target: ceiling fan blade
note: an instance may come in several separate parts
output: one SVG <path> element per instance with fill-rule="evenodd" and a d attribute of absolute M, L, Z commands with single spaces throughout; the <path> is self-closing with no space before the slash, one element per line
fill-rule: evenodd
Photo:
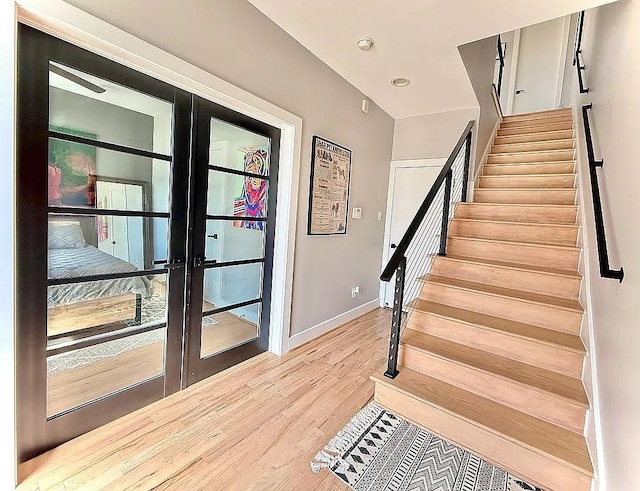
<path fill-rule="evenodd" d="M 48 69 L 53 73 L 65 78 L 70 81 L 96 93 L 103 93 L 107 90 L 76 75 L 61 68 L 56 65 L 50 64 Z"/>

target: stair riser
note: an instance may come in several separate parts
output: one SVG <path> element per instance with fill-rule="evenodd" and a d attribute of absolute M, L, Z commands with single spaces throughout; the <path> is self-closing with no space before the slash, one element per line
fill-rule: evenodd
<path fill-rule="evenodd" d="M 556 150 L 552 151 L 546 152 L 522 153 L 494 154 L 489 155 L 487 162 L 489 164 L 499 164 L 535 162 L 571 161 L 574 157 L 574 150 Z"/>
<path fill-rule="evenodd" d="M 571 139 L 575 136 L 573 130 L 563 130 L 565 131 L 560 131 L 540 133 L 530 133 L 518 135 L 504 136 L 495 138 L 494 145 L 511 144 L 519 143 L 540 142 L 551 140 L 558 140 Z"/>
<path fill-rule="evenodd" d="M 564 131 L 573 131 L 573 126 L 571 122 L 566 122 L 562 123 L 553 123 L 536 126 L 502 127 L 498 129 L 497 136 L 505 136 L 542 133 Z"/>
<path fill-rule="evenodd" d="M 447 243 L 447 252 L 452 255 L 492 260 L 498 258 L 503 261 L 551 268 L 555 268 L 575 271 L 578 265 L 579 255 L 579 249 L 556 249 L 523 244 L 516 244 L 478 241 L 470 240 L 460 237 L 449 237 Z"/>
<path fill-rule="evenodd" d="M 575 204 L 576 192 L 574 189 L 547 190 L 526 190 L 518 189 L 512 190 L 508 189 L 504 190 L 492 189 L 476 189 L 474 193 L 474 201 L 482 203 L 522 204 L 544 204 L 571 205 Z"/>
<path fill-rule="evenodd" d="M 544 119 L 551 117 L 571 117 L 572 113 L 570 109 L 563 109 L 557 110 L 540 111 L 531 113 L 523 114 L 508 115 L 503 117 L 503 122 L 526 121 Z"/>
<path fill-rule="evenodd" d="M 591 478 L 587 475 L 563 464 L 550 457 L 527 448 L 506 438 L 431 405 L 381 384 L 376 384 L 374 401 L 402 417 L 413 422 L 431 432 L 480 456 L 545 489 L 560 491 L 589 491 L 591 487 Z"/>
<path fill-rule="evenodd" d="M 556 150 L 573 149 L 574 145 L 573 140 L 562 141 L 556 141 L 551 140 L 547 141 L 515 144 L 494 144 L 492 147 L 491 153 L 513 153 L 522 152 L 543 151 Z"/>
<path fill-rule="evenodd" d="M 511 128 L 537 127 L 552 124 L 567 124 L 572 125 L 572 115 L 562 115 L 560 116 L 551 116 L 542 118 L 511 121 L 513 120 L 503 120 L 500 127 L 504 129 Z"/>
<path fill-rule="evenodd" d="M 481 176 L 479 179 L 479 187 L 484 188 L 541 188 L 545 189 L 550 188 L 564 188 L 573 189 L 575 181 L 575 176 L 571 174 L 566 176 L 500 176 Z"/>
<path fill-rule="evenodd" d="M 485 165 L 483 168 L 483 176 L 498 175 L 529 175 L 552 174 L 573 174 L 575 171 L 575 165 L 573 162 L 563 163 L 554 163 L 550 162 L 541 164 L 531 163 L 509 164 L 499 164 Z"/>
<path fill-rule="evenodd" d="M 459 236 L 530 243 L 576 246 L 578 229 L 574 226 L 548 226 L 540 224 L 520 224 L 505 222 L 477 222 L 453 219 L 450 224 L 449 231 L 450 236 Z"/>
<path fill-rule="evenodd" d="M 441 317 L 427 312 L 414 311 L 408 324 L 409 328 L 440 338 L 499 356 L 571 377 L 576 378 L 581 378 L 584 355 L 551 345 L 462 322 L 452 318 Z"/>
<path fill-rule="evenodd" d="M 499 403 L 579 433 L 583 432 L 586 409 L 566 399 L 544 391 L 536 390 L 527 385 L 503 378 L 420 350 L 414 349 L 406 345 L 400 345 L 399 357 L 400 370 L 405 367 L 422 373 Z"/>
<path fill-rule="evenodd" d="M 456 288 L 427 281 L 424 285 L 420 297 L 425 300 L 485 314 L 527 324 L 572 334 L 579 334 L 582 317 L 582 313 L 563 309 L 550 305 L 528 302 L 519 299 L 488 294 L 483 292 Z"/>
<path fill-rule="evenodd" d="M 462 447 L 467 449 L 489 461 L 495 463 L 530 482 L 549 490 L 564 491 L 589 491 L 591 487 L 591 478 L 587 475 L 563 464 L 550 457 L 527 448 L 503 436 L 499 435 L 431 405 L 381 384 L 376 384 L 374 401 L 394 413 L 421 426 L 427 430 Z"/>
<path fill-rule="evenodd" d="M 572 225 L 576 223 L 577 212 L 577 208 L 570 206 L 547 207 L 545 206 L 536 207 L 532 206 L 523 207 L 520 205 L 501 205 L 495 206 L 478 203 L 460 204 L 456 206 L 455 218 L 519 222 L 549 224 L 561 224 Z"/>
<path fill-rule="evenodd" d="M 449 260 L 439 257 L 434 260 L 431 270 L 431 274 L 505 288 L 515 289 L 528 292 L 560 297 L 574 300 L 578 299 L 580 287 L 580 278 L 575 278 L 538 272 L 504 268 L 460 261 Z"/>

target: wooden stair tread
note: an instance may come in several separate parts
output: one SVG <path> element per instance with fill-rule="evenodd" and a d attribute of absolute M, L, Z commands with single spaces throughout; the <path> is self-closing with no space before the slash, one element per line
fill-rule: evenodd
<path fill-rule="evenodd" d="M 583 309 L 578 301 L 557 297 L 498 287 L 481 283 L 477 283 L 453 278 L 443 277 L 429 274 L 427 281 L 436 283 L 440 285 L 447 286 L 459 289 L 469 290 L 486 294 L 510 298 L 526 302 L 540 304 L 554 307 L 565 310 L 583 313 Z"/>
<path fill-rule="evenodd" d="M 527 174 L 515 176 L 513 175 L 498 175 L 480 176 L 484 178 L 497 179 L 532 178 L 542 178 L 565 177 L 574 177 L 576 173 L 566 173 L 562 174 L 556 173 L 551 173 L 547 174 Z M 501 165 L 499 164 L 492 164 L 495 165 Z"/>
<path fill-rule="evenodd" d="M 525 212 L 529 207 L 529 209 L 540 208 L 546 208 L 550 209 L 555 208 L 567 209 L 571 208 L 577 210 L 578 206 L 573 204 L 548 204 L 542 203 L 538 204 L 526 203 L 522 204 L 508 203 L 486 203 L 464 202 L 455 203 L 457 207 L 472 207 L 478 205 L 484 207 L 513 207 L 522 208 Z M 504 189 L 503 187 L 498 189 Z"/>
<path fill-rule="evenodd" d="M 579 251 L 579 248 L 572 246 L 566 246 L 554 244 L 532 243 L 527 243 L 523 242 L 506 240 L 502 239 L 491 239 L 474 237 L 460 236 L 453 236 L 458 237 L 468 240 L 487 242 L 502 243 L 504 242 L 509 244 L 516 245 L 521 245 L 529 247 L 556 248 L 568 250 L 572 250 Z"/>
<path fill-rule="evenodd" d="M 478 223 L 486 223 L 490 224 L 494 223 L 503 224 L 509 224 L 526 226 L 535 227 L 550 227 L 560 229 L 576 229 L 580 226 L 573 224 L 564 224 L 542 223 L 521 222 L 513 221 L 497 220 L 493 220 L 470 218 L 455 218 L 452 220 L 459 221 Z"/>
<path fill-rule="evenodd" d="M 429 313 L 437 316 L 456 320 L 511 335 L 532 340 L 582 354 L 586 352 L 585 348 L 579 336 L 543 328 L 459 308 L 421 299 L 417 299 L 411 306 L 419 312 Z"/>
<path fill-rule="evenodd" d="M 449 260 L 493 266 L 499 268 L 507 268 L 522 271 L 542 273 L 557 276 L 571 277 L 572 278 L 581 279 L 582 277 L 577 271 L 569 270 L 565 270 L 540 266 L 489 259 L 470 257 L 451 255 L 439 256 L 442 260 Z"/>
<path fill-rule="evenodd" d="M 513 360 L 437 337 L 412 329 L 406 329 L 402 336 L 401 344 L 475 369 L 484 372 L 517 382 L 524 385 L 567 399 L 586 408 L 589 404 L 581 380 Z"/>
<path fill-rule="evenodd" d="M 557 161 L 550 161 L 528 162 L 519 162 L 497 163 L 487 163 L 484 165 L 493 167 L 494 166 L 510 166 L 537 165 L 558 164 L 562 164 L 562 163 L 575 165 L 575 160 L 561 160 Z"/>
<path fill-rule="evenodd" d="M 493 146 L 503 146 L 501 145 L 518 146 L 526 147 L 533 144 L 554 143 L 574 143 L 574 138 L 545 138 L 535 142 L 528 142 L 506 143 L 493 143 L 492 147 Z M 550 151 L 549 149 L 545 151 Z"/>
<path fill-rule="evenodd" d="M 518 113 L 505 116 L 503 118 L 504 121 L 509 121 L 525 119 L 534 119 L 543 118 L 551 116 L 567 116 L 572 114 L 571 108 L 557 108 L 555 109 L 549 109 L 543 110 L 533 111 L 522 113 Z"/>
<path fill-rule="evenodd" d="M 495 153 L 490 153 L 489 157 L 495 156 L 496 157 L 507 157 L 505 156 L 514 157 L 519 157 L 527 155 L 550 154 L 564 154 L 575 149 L 560 149 L 558 150 L 541 150 L 522 152 L 517 152 Z M 566 160 L 565 158 L 560 160 Z"/>
<path fill-rule="evenodd" d="M 466 421 L 551 458 L 589 476 L 593 476 L 593 470 L 584 437 L 576 433 L 495 402 L 478 395 L 407 368 L 402 368 L 396 379 L 390 379 L 377 373 L 371 377 L 374 382 L 385 385 Z"/>
<path fill-rule="evenodd" d="M 574 246 L 563 245 L 555 243 L 531 242 L 526 242 L 504 239 L 490 239 L 470 236 L 455 234 L 450 234 L 449 236 L 465 238 L 466 239 L 481 240 L 495 242 L 499 242 L 508 243 L 514 245 L 538 246 L 545 247 L 556 247 L 566 249 L 570 249 L 577 250 L 578 248 Z M 524 224 L 530 224 L 530 222 L 521 222 Z M 514 223 L 512 222 L 504 222 L 507 223 Z"/>

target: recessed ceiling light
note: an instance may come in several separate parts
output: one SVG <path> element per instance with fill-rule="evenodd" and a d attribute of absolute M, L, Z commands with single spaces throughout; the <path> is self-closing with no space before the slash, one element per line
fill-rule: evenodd
<path fill-rule="evenodd" d="M 368 51 L 371 50 L 374 44 L 374 40 L 372 38 L 368 37 L 362 37 L 358 39 L 357 44 L 358 48 L 364 51 Z"/>
<path fill-rule="evenodd" d="M 391 81 L 392 85 L 400 88 L 408 86 L 410 84 L 410 80 L 406 78 L 396 78 Z"/>

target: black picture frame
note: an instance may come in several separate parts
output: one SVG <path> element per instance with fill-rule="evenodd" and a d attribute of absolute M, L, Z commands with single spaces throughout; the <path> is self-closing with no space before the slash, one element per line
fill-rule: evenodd
<path fill-rule="evenodd" d="M 322 236 L 347 235 L 349 210 L 351 177 L 352 171 L 353 154 L 352 150 L 344 146 L 331 141 L 318 135 L 313 135 L 311 149 L 311 166 L 310 173 L 309 196 L 307 223 L 307 235 L 314 236 Z M 321 231 L 313 230 L 312 223 L 315 209 L 314 194 L 314 181 L 316 174 L 316 167 L 317 163 L 316 159 L 318 146 L 319 142 L 326 146 L 333 147 L 348 152 L 348 174 L 345 193 L 344 225 L 342 230 L 332 231 Z"/>

